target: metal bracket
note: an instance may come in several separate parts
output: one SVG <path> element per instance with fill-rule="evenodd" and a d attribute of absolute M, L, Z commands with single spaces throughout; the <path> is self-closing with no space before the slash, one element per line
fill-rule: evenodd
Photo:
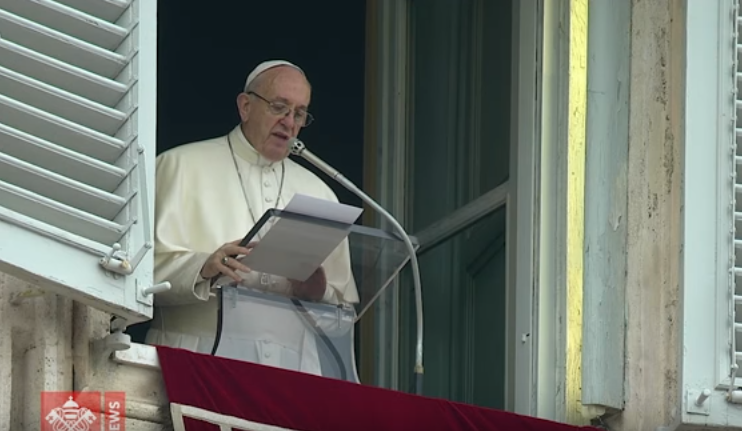
<path fill-rule="evenodd" d="M 148 242 L 143 245 L 143 246 L 131 260 L 126 253 L 121 251 L 121 246 L 119 243 L 115 243 L 112 248 L 99 262 L 102 267 L 111 272 L 127 276 L 132 274 L 145 255 L 148 250 L 152 248 L 152 244 Z"/>
<path fill-rule="evenodd" d="M 112 245 L 112 249 L 99 261 L 100 265 L 107 270 L 122 275 L 131 275 L 133 272 L 135 267 L 130 262 L 125 252 L 121 252 L 121 246 L 118 242 Z"/>
<path fill-rule="evenodd" d="M 710 389 L 705 389 L 701 391 L 697 390 L 687 390 L 687 412 L 690 413 L 704 415 L 709 415 L 710 411 L 709 407 L 709 403 L 707 400 L 712 393 Z"/>
<path fill-rule="evenodd" d="M 124 319 L 120 317 L 115 316 L 111 318 L 110 327 L 109 333 L 121 332 L 125 331 L 127 326 L 127 321 Z"/>
<path fill-rule="evenodd" d="M 113 352 L 128 350 L 131 346 L 131 335 L 124 333 L 126 326 L 126 321 L 117 317 L 112 320 L 110 333 L 102 338 L 91 341 L 91 359 L 94 365 L 98 367 L 110 358 Z"/>
<path fill-rule="evenodd" d="M 170 282 L 166 281 L 152 286 L 143 288 L 139 288 L 138 284 L 135 284 L 136 292 L 136 298 L 138 302 L 149 306 L 153 306 L 153 299 L 154 295 L 163 292 L 170 290 L 172 286 L 171 286 Z"/>

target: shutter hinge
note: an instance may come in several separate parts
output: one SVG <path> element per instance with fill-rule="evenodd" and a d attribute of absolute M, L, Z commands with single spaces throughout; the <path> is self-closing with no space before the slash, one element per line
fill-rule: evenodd
<path fill-rule="evenodd" d="M 122 275 L 131 275 L 148 250 L 152 248 L 152 244 L 150 242 L 146 242 L 145 244 L 131 260 L 126 253 L 121 251 L 121 245 L 118 243 L 113 244 L 111 249 L 99 262 L 102 267 L 109 271 Z"/>

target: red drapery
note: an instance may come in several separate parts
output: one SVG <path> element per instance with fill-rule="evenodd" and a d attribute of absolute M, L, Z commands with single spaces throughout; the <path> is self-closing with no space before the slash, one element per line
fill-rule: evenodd
<path fill-rule="evenodd" d="M 286 370 L 192 352 L 180 349 L 158 346 L 159 361 L 170 402 L 183 404 L 260 423 L 298 430 L 577 430 L 596 429 L 577 427 L 536 418 L 439 399 L 424 397 Z M 187 430 L 218 430 L 215 426 L 186 418 L 185 423 Z"/>

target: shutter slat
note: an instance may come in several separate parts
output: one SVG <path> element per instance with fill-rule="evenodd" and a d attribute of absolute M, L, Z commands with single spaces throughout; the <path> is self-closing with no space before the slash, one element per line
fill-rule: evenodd
<path fill-rule="evenodd" d="M 17 73 L 4 67 L 0 66 L 0 93 L 17 100 L 21 100 L 30 105 L 50 113 L 106 134 L 114 134 L 121 128 L 128 116 L 124 113 L 37 80 Z"/>
<path fill-rule="evenodd" d="M 110 50 L 116 50 L 129 33 L 126 29 L 107 21 L 52 0 L 36 0 L 30 1 L 8 0 L 0 0 L 0 8 L 17 15 L 34 21 L 40 24 L 89 43 Z"/>
<path fill-rule="evenodd" d="M 0 124 L 7 125 L 83 154 L 90 156 L 113 165 L 126 148 L 126 143 L 112 136 L 106 135 L 76 124 L 0 94 Z"/>
<path fill-rule="evenodd" d="M 21 131 L 0 124 L 0 152 L 25 161 L 33 161 L 37 165 L 45 169 L 58 173 L 63 176 L 88 184 L 94 184 L 107 191 L 114 191 L 123 181 L 129 172 L 117 166 L 106 164 L 98 160 L 75 152 Z"/>
<path fill-rule="evenodd" d="M 58 0 L 58 2 L 110 22 L 116 22 L 119 18 L 129 6 L 131 2 L 130 0 L 97 0 L 93 2 L 89 0 Z"/>
<path fill-rule="evenodd" d="M 123 209 L 131 197 L 122 197 L 70 179 L 40 167 L 7 155 L 0 154 L 0 169 L 3 173 L 3 180 L 9 183 L 26 190 L 106 219 L 114 219 Z"/>
<path fill-rule="evenodd" d="M 129 89 L 128 85 L 106 78 L 31 50 L 13 42 L 5 40 L 0 36 L 0 64 L 23 75 L 34 78 L 96 102 L 109 106 L 113 106 L 120 101 Z"/>
<path fill-rule="evenodd" d="M 5 39 L 15 42 L 33 50 L 108 78 L 115 78 L 127 64 L 127 57 L 104 49 L 47 27 L 30 20 L 0 9 L 0 35 Z"/>
<path fill-rule="evenodd" d="M 89 239 L 98 243 L 105 247 L 121 240 L 128 227 L 96 216 L 79 210 L 25 190 L 0 180 L 0 201 L 5 208 L 35 220 L 64 230 L 75 235 Z"/>

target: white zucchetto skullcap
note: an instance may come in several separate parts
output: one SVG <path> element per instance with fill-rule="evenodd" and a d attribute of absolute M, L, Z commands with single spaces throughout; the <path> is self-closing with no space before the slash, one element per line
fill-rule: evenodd
<path fill-rule="evenodd" d="M 280 66 L 287 66 L 292 67 L 296 69 L 304 75 L 304 71 L 300 68 L 292 63 L 282 60 L 272 60 L 263 62 L 256 67 L 248 76 L 245 83 L 244 89 L 246 92 L 250 84 L 254 81 L 256 77 L 265 71 L 272 68 Z"/>

